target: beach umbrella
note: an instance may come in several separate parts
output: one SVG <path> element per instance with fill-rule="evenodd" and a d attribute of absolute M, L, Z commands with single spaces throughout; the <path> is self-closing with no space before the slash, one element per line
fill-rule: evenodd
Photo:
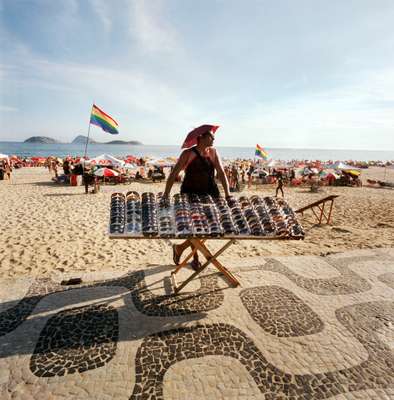
<path fill-rule="evenodd" d="M 344 172 L 356 177 L 360 175 L 361 174 L 361 170 L 351 169 L 347 170 L 341 170 Z"/>
<path fill-rule="evenodd" d="M 219 126 L 206 124 L 198 127 L 189 132 L 182 145 L 182 148 L 189 148 L 197 144 L 197 139 L 202 135 L 207 132 L 215 133 Z"/>
<path fill-rule="evenodd" d="M 162 167 L 170 167 L 176 164 L 175 163 L 175 162 L 164 159 L 154 159 L 147 161 L 147 165 Z"/>
<path fill-rule="evenodd" d="M 327 168 L 341 170 L 348 170 L 359 171 L 362 169 L 353 166 L 351 165 L 346 164 L 342 162 L 335 162 L 337 163 L 326 165 L 325 167 Z"/>
<path fill-rule="evenodd" d="M 103 154 L 101 155 L 96 157 L 90 160 L 89 161 L 90 164 L 94 165 L 113 166 L 122 166 L 124 165 L 124 161 L 118 159 L 108 154 Z"/>
<path fill-rule="evenodd" d="M 329 168 L 339 170 L 354 176 L 359 176 L 361 173 L 361 169 L 353 166 L 351 165 L 346 164 L 342 162 L 337 162 L 329 166 Z"/>
<path fill-rule="evenodd" d="M 271 161 L 270 159 L 266 165 L 266 167 L 275 168 L 288 168 L 292 167 L 291 165 L 286 162 L 282 160 L 275 160 L 271 159 Z"/>
<path fill-rule="evenodd" d="M 135 163 L 139 161 L 139 158 L 136 157 L 131 155 L 127 155 L 125 158 L 125 162 L 128 163 Z"/>
<path fill-rule="evenodd" d="M 119 174 L 118 172 L 108 168 L 98 168 L 94 173 L 94 175 L 104 177 L 109 177 L 118 176 Z"/>

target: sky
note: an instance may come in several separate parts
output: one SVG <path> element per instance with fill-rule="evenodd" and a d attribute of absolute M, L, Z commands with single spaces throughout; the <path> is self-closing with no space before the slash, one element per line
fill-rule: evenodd
<path fill-rule="evenodd" d="M 218 146 L 253 146 L 257 143 L 265 147 L 394 150 L 394 1 L 390 0 L 151 0 L 0 0 L 0 140 L 20 141 L 32 136 L 49 136 L 68 143 L 78 134 L 87 135 L 93 102 L 119 122 L 120 135 L 112 136 L 91 125 L 90 136 L 97 141 L 120 140 L 138 140 L 146 144 L 181 144 L 187 132 L 202 124 L 221 125 L 215 136 Z"/>

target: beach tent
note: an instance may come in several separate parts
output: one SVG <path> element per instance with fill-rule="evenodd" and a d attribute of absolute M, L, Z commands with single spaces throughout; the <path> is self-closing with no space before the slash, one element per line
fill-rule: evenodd
<path fill-rule="evenodd" d="M 89 160 L 86 160 L 86 164 L 96 165 L 109 166 L 122 166 L 124 165 L 124 161 L 118 159 L 108 154 L 103 154 Z"/>
<path fill-rule="evenodd" d="M 0 159 L 8 159 L 9 158 L 8 155 L 2 154 L 0 152 Z"/>

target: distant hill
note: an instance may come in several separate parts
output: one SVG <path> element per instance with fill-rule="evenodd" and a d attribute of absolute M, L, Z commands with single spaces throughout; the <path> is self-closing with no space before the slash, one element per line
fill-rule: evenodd
<path fill-rule="evenodd" d="M 87 139 L 87 136 L 79 135 L 78 136 L 74 138 L 74 140 L 70 143 L 75 144 L 85 144 Z M 90 138 L 89 137 L 88 143 L 91 144 L 97 144 L 98 142 Z"/>
<path fill-rule="evenodd" d="M 28 143 L 47 144 L 54 144 L 61 143 L 61 142 L 55 139 L 49 137 L 41 136 L 34 136 L 25 140 L 24 143 Z"/>
<path fill-rule="evenodd" d="M 98 142 L 94 140 L 89 138 L 89 144 L 109 144 L 120 145 L 124 144 L 131 145 L 141 145 L 142 143 L 138 141 L 128 141 L 118 140 L 114 140 L 107 142 Z M 72 142 L 72 144 L 85 144 L 86 142 L 87 136 L 82 135 L 78 135 Z"/>
<path fill-rule="evenodd" d="M 118 140 L 115 140 L 107 142 L 104 144 L 119 144 L 136 145 L 142 145 L 142 143 L 138 141 L 128 141 Z"/>
<path fill-rule="evenodd" d="M 48 144 L 52 144 L 63 143 L 53 138 L 42 136 L 34 136 L 29 138 L 24 141 L 26 143 Z M 132 141 L 114 140 L 107 142 L 98 142 L 90 138 L 89 139 L 89 144 L 105 144 L 124 145 L 122 144 L 129 145 L 142 145 L 142 143 L 138 141 Z M 77 135 L 70 144 L 85 144 L 88 136 L 81 135 Z"/>

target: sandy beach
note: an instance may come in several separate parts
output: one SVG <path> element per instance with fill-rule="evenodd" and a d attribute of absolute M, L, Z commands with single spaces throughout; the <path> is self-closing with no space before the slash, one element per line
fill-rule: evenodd
<path fill-rule="evenodd" d="M 125 191 L 129 190 L 158 192 L 163 190 L 165 183 L 134 183 L 129 185 L 103 186 L 99 194 L 84 194 L 84 187 L 59 186 L 52 182 L 48 170 L 41 168 L 24 168 L 14 171 L 12 185 L 7 181 L 0 181 L 2 236 L 0 247 L 0 275 L 2 279 L 31 276 L 50 276 L 55 279 L 66 275 L 77 275 L 102 271 L 115 271 L 119 273 L 135 267 L 148 268 L 152 265 L 167 265 L 172 264 L 170 242 L 163 240 L 111 240 L 106 235 L 108 219 L 110 194 L 116 191 Z M 334 206 L 332 225 L 317 226 L 311 213 L 307 212 L 300 220 L 306 231 L 305 241 L 240 241 L 223 255 L 224 264 L 228 265 L 243 258 L 261 256 L 319 255 L 323 256 L 347 250 L 386 247 L 394 246 L 394 190 L 366 187 L 361 188 L 341 187 L 323 187 L 319 193 L 311 193 L 308 188 L 285 188 L 285 197 L 295 209 L 330 194 L 339 194 Z M 384 179 L 384 168 L 373 167 L 363 171 L 362 179 L 365 184 L 367 179 Z M 257 194 L 274 195 L 274 185 L 259 185 L 241 193 L 247 195 Z M 394 181 L 394 170 L 387 170 L 387 181 Z M 179 190 L 177 184 L 173 189 L 173 194 Z M 221 243 L 215 242 L 212 247 L 218 247 Z"/>

